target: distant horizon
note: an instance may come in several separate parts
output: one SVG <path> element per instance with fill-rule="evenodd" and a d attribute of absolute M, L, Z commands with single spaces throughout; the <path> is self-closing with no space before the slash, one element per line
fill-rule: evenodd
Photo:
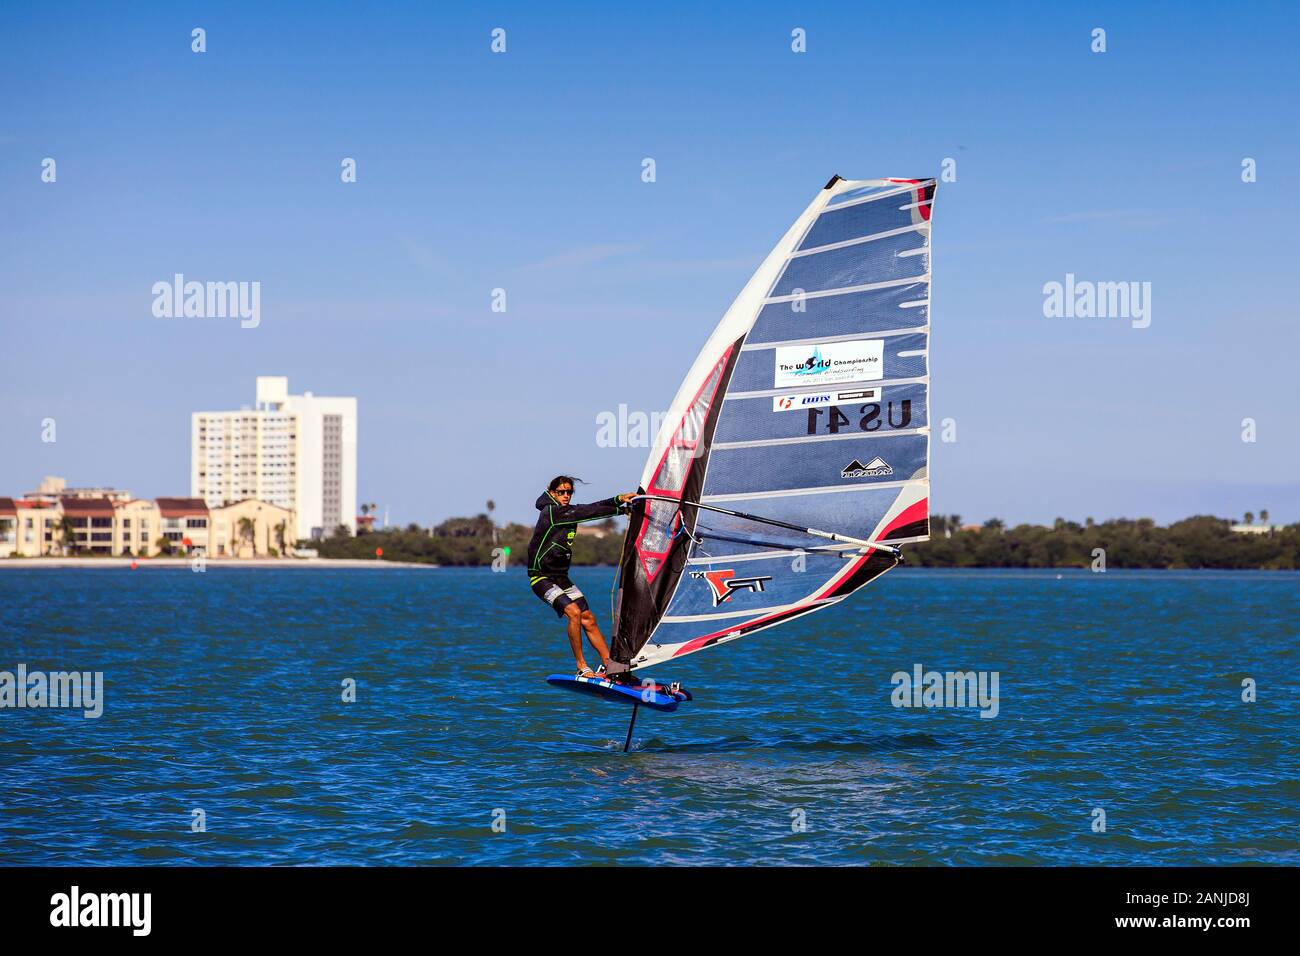
<path fill-rule="evenodd" d="M 1011 520 L 1001 515 L 986 515 L 977 520 L 966 520 L 967 516 L 957 512 L 931 511 L 931 520 L 943 519 L 957 513 L 963 520 L 963 526 L 983 525 L 990 520 L 1001 520 L 1008 527 L 1019 525 L 1050 526 L 1058 519 L 1083 525 L 1090 519 L 1099 524 L 1111 521 L 1128 521 L 1151 520 L 1161 527 L 1198 517 L 1211 517 L 1243 525 L 1246 512 L 1234 516 L 1213 512 L 1197 512 L 1167 519 L 1158 519 L 1151 515 L 1138 514 L 1097 516 L 1093 514 L 1078 518 L 1059 514 L 1048 520 Z M 430 522 L 413 519 L 399 521 L 391 518 L 385 527 L 404 528 L 414 522 L 422 527 L 433 528 L 445 521 L 489 514 L 486 505 L 488 500 L 493 500 L 497 507 L 490 515 L 499 524 L 533 524 L 536 517 L 505 518 L 500 502 L 493 499 L 485 499 L 480 507 L 460 514 L 447 513 Z M 132 489 L 109 483 L 75 484 L 64 475 L 43 475 L 32 488 L 19 492 L 10 492 L 0 488 L 0 498 L 21 499 L 23 495 L 37 493 L 37 486 L 47 478 L 63 478 L 67 483 L 66 492 L 99 489 L 130 493 L 133 498 L 155 500 L 159 498 L 192 498 L 190 494 L 139 495 Z M 1286 527 L 1300 523 L 1300 517 L 1293 517 L 1289 520 L 1281 520 L 1271 507 L 1266 507 L 1269 517 L 1269 526 Z M 613 495 L 594 492 L 589 496 L 575 495 L 574 503 L 583 503 L 609 497 Z M 376 510 L 369 512 L 379 521 L 384 513 L 384 505 L 380 501 Z M 1256 526 L 1262 524 L 1259 509 L 1252 511 Z M 541 494 L 546 488 L 544 479 L 537 494 Z M 363 513 L 359 503 L 357 517 Z"/>
<path fill-rule="evenodd" d="M 1244 521 L 1246 511 L 1237 516 L 1206 512 L 1186 515 L 1168 520 L 1158 520 L 1148 515 L 1110 515 L 1099 519 L 1095 514 L 1077 518 L 1059 515 L 1048 521 L 1012 521 L 995 514 L 970 522 L 960 512 L 946 513 L 931 511 L 931 523 L 946 519 L 956 514 L 962 519 L 961 528 L 983 527 L 991 520 L 1002 521 L 1006 528 L 1021 526 L 1051 527 L 1058 519 L 1083 526 L 1090 520 L 1097 524 L 1110 522 L 1151 520 L 1159 527 L 1168 527 L 1173 524 L 1196 518 L 1208 517 L 1229 522 L 1235 527 L 1240 526 L 1286 528 L 1300 524 L 1300 519 L 1280 521 L 1271 508 L 1265 508 L 1269 516 L 1266 526 L 1258 510 L 1251 512 L 1255 521 L 1248 523 Z M 481 508 L 461 514 L 447 514 L 431 523 L 410 520 L 398 521 L 390 519 L 387 524 L 379 524 L 383 514 L 383 505 L 368 514 L 377 522 L 373 531 L 386 528 L 403 529 L 414 523 L 423 528 L 432 529 L 446 521 L 487 516 L 499 525 L 515 524 L 532 525 L 536 519 L 503 518 L 500 514 L 500 504 L 489 514 L 486 498 Z M 132 489 L 110 484 L 73 485 L 70 481 L 65 488 L 66 492 L 100 490 L 130 493 L 134 499 L 156 500 L 160 498 L 188 499 L 194 496 L 188 494 L 168 495 L 136 495 Z M 24 495 L 38 493 L 35 487 L 22 492 L 10 492 L 0 489 L 0 499 L 21 500 Z M 598 500 L 606 495 L 586 499 L 576 495 L 575 504 Z M 48 478 L 67 478 L 60 475 L 44 475 L 42 481 Z M 626 522 L 621 515 L 607 520 Z M 357 518 L 363 514 L 359 504 Z M 932 529 L 931 536 L 941 533 Z"/>

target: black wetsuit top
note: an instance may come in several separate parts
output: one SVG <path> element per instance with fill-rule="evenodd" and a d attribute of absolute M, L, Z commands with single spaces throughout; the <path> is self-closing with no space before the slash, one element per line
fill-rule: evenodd
<path fill-rule="evenodd" d="M 530 583 L 535 584 L 542 578 L 567 578 L 572 558 L 572 542 L 576 534 L 576 525 L 581 522 L 611 517 L 625 510 L 616 496 L 596 503 L 562 505 L 547 491 L 536 500 L 535 507 L 541 512 L 527 552 Z"/>

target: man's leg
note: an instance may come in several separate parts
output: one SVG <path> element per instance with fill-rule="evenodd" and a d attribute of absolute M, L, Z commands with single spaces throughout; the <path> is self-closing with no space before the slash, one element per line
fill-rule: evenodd
<path fill-rule="evenodd" d="M 587 668 L 582 649 L 582 628 L 581 621 L 582 613 L 576 603 L 570 603 L 564 607 L 569 641 L 579 672 Z"/>
<path fill-rule="evenodd" d="M 608 665 L 610 656 L 608 647 L 599 629 L 594 614 L 589 610 L 582 610 L 580 617 L 581 626 L 586 630 L 587 637 L 592 646 L 600 656 L 602 663 Z"/>

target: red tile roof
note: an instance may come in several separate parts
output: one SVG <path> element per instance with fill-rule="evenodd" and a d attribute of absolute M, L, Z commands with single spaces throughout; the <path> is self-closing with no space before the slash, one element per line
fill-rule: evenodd
<path fill-rule="evenodd" d="M 112 517 L 114 513 L 113 502 L 106 497 L 92 498 L 63 497 L 59 500 L 65 514 L 71 517 Z"/>
<path fill-rule="evenodd" d="M 156 503 L 160 510 L 163 518 L 175 518 L 193 515 L 208 515 L 208 509 L 203 498 L 181 498 L 161 497 L 156 499 Z"/>

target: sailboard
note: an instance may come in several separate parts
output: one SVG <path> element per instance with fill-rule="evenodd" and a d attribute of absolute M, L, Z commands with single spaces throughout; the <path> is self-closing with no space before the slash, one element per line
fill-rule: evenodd
<path fill-rule="evenodd" d="M 900 563 L 903 545 L 929 539 L 929 366 L 932 210 L 936 180 L 891 178 L 849 181 L 835 176 L 823 187 L 753 274 L 709 337 L 678 390 L 647 458 L 626 532 L 613 597 L 612 659 L 629 665 L 628 689 L 635 692 L 645 669 L 831 608 Z M 618 690 L 583 688 L 613 700 Z"/>
<path fill-rule="evenodd" d="M 606 699 L 642 705 L 664 712 L 671 712 L 677 709 L 679 703 L 691 700 L 693 695 L 676 685 L 660 685 L 648 679 L 641 679 L 634 682 L 617 682 L 602 678 L 558 674 L 547 677 L 547 682 L 553 686 Z"/>

